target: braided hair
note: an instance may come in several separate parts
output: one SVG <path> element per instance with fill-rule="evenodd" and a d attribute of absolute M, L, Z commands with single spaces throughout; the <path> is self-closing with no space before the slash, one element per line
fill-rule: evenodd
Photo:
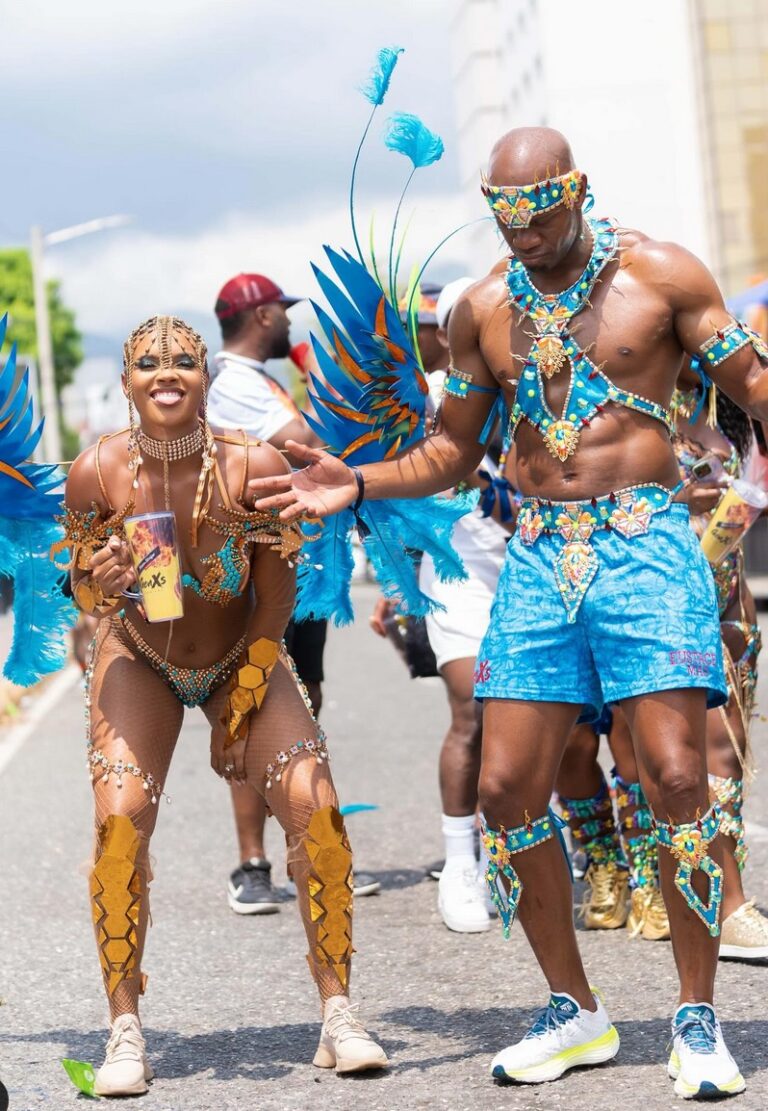
<path fill-rule="evenodd" d="M 753 431 L 751 419 L 739 406 L 726 395 L 718 390 L 717 397 L 717 424 L 720 431 L 737 452 L 742 463 L 748 458 L 753 442 Z"/>

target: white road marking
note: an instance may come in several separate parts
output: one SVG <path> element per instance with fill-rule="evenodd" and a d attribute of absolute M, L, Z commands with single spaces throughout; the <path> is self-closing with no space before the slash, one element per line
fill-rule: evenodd
<path fill-rule="evenodd" d="M 55 705 L 77 681 L 82 678 L 82 671 L 74 664 L 70 664 L 48 684 L 38 697 L 34 698 L 25 714 L 25 720 L 10 730 L 0 742 L 0 775 L 28 739 L 32 736 L 43 719 L 48 715 Z"/>

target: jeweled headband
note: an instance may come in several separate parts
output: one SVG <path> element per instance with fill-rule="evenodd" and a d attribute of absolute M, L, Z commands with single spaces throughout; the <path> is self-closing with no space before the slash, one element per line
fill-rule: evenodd
<path fill-rule="evenodd" d="M 548 178 L 543 181 L 521 186 L 496 186 L 489 184 L 484 174 L 482 176 L 481 189 L 493 214 L 507 227 L 527 227 L 535 216 L 564 204 L 570 210 L 578 200 L 581 188 L 582 173 L 575 169 L 564 174 Z"/>

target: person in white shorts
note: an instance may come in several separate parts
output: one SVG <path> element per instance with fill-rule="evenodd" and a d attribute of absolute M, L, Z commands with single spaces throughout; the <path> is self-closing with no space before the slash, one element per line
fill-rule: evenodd
<path fill-rule="evenodd" d="M 476 852 L 477 790 L 481 748 L 481 726 L 479 708 L 473 697 L 473 678 L 477 651 L 488 624 L 490 608 L 506 552 L 508 530 L 480 507 L 457 522 L 450 541 L 466 567 L 468 579 L 450 584 L 438 580 L 431 557 L 423 555 L 419 580 L 421 590 L 445 607 L 426 617 L 427 633 L 448 698 L 451 720 L 440 751 L 439 768 L 445 862 L 439 875 L 438 908 L 446 927 L 457 932 L 484 932 L 490 925 L 483 866 L 479 868 Z M 448 364 L 447 321 L 454 302 L 474 281 L 466 276 L 446 285 L 434 300 L 435 287 L 423 287 L 419 311 L 419 346 L 435 410 L 439 407 Z M 491 458 L 487 455 L 476 476 L 469 482 L 487 488 L 491 478 L 501 479 Z M 370 621 L 375 632 L 386 635 L 382 619 L 390 604 L 381 598 Z M 483 499 L 486 510 L 490 499 Z"/>

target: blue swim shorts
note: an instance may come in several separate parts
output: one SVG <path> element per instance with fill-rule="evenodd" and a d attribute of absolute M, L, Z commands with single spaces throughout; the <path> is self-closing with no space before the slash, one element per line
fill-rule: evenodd
<path fill-rule="evenodd" d="M 627 512 L 602 507 L 607 499 L 585 503 L 533 503 L 533 513 L 524 507 L 501 574 L 486 634 L 480 647 L 475 672 L 475 698 L 570 702 L 584 705 L 582 720 L 598 719 L 605 704 L 643 694 L 680 688 L 706 688 L 709 708 L 727 701 L 715 587 L 712 573 L 689 522 L 688 506 L 669 502 L 671 493 L 658 486 L 641 489 L 658 499 L 658 509 L 642 514 L 649 504 L 632 493 L 626 500 Z M 552 528 L 543 527 L 541 513 Z M 601 512 L 606 520 L 594 523 Z"/>

